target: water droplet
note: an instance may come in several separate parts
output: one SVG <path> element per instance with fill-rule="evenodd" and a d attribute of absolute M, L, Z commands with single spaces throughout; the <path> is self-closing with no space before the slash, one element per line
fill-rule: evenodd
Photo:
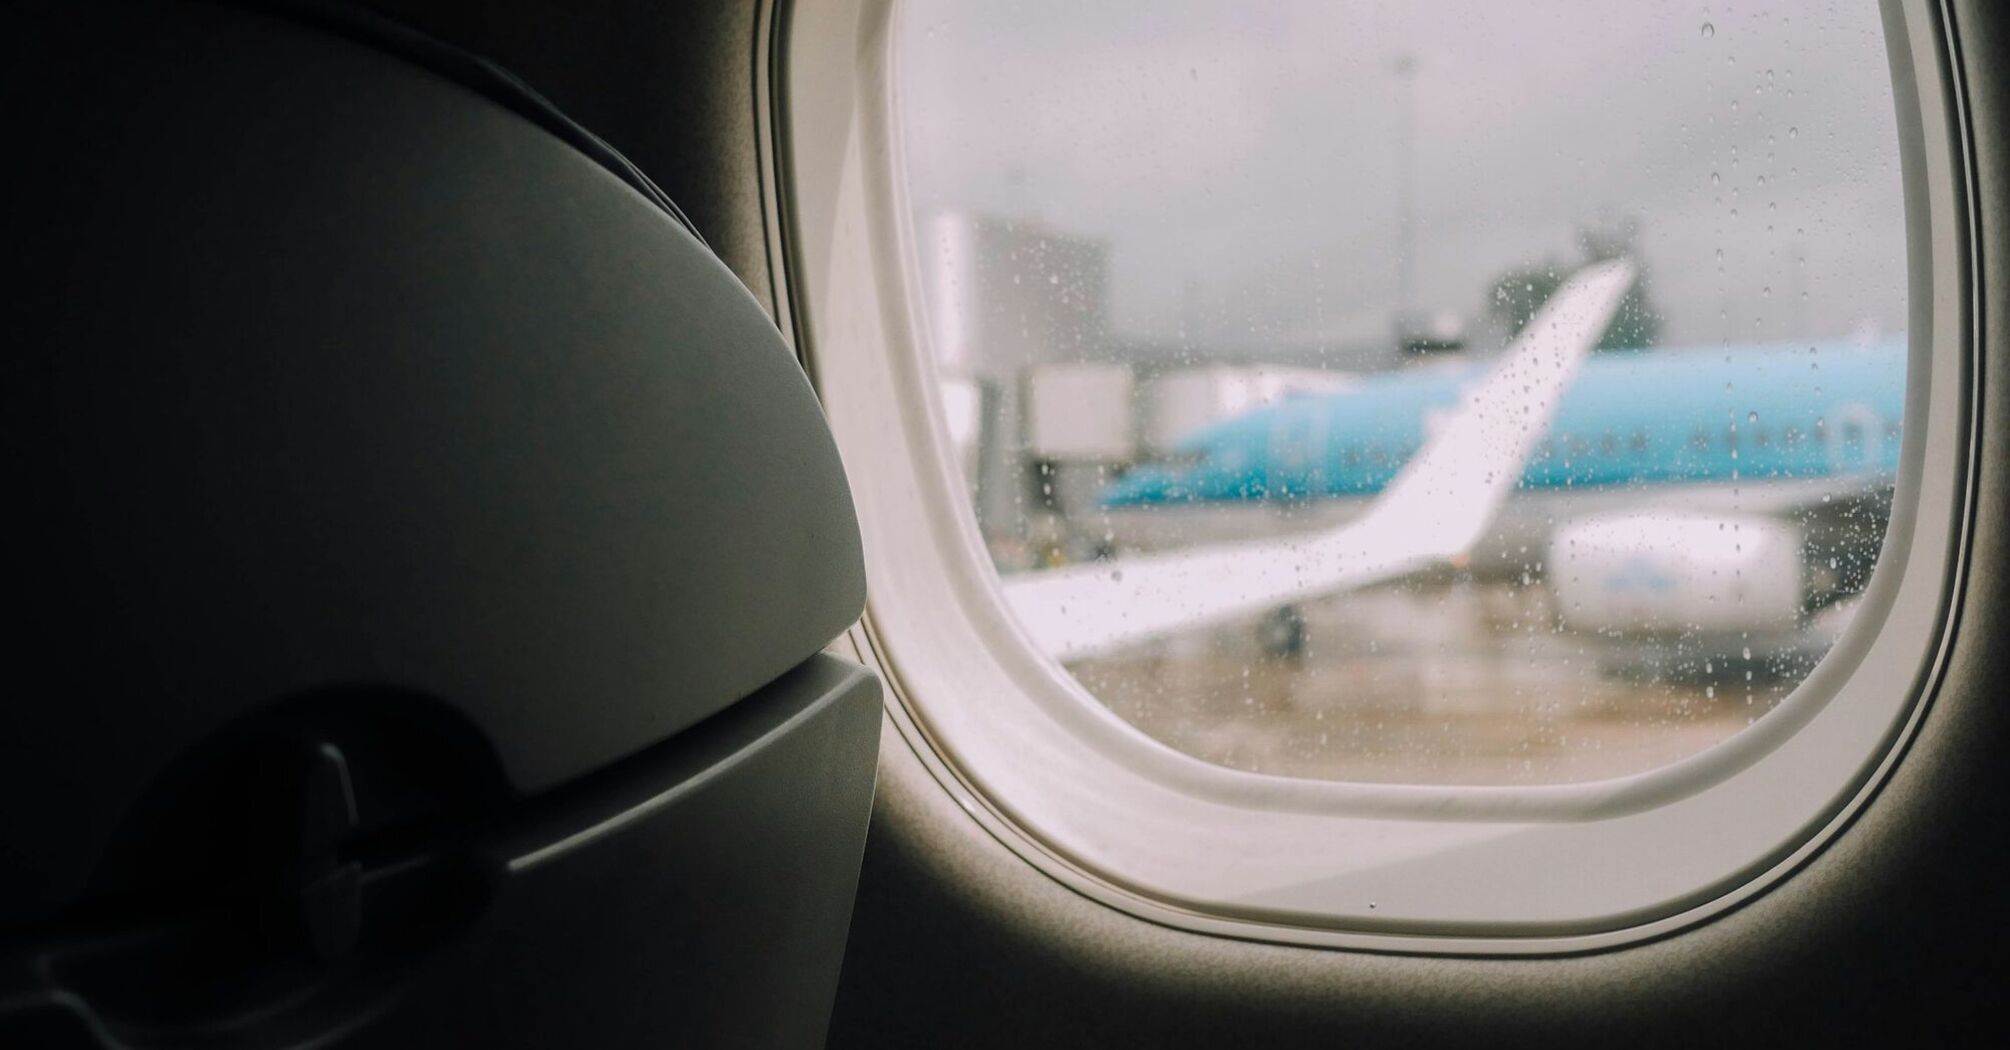
<path fill-rule="evenodd" d="M 1704 22 L 1700 28 L 1700 36 L 1705 39 L 1713 38 L 1715 33 L 1715 28 L 1713 24 L 1709 22 Z"/>

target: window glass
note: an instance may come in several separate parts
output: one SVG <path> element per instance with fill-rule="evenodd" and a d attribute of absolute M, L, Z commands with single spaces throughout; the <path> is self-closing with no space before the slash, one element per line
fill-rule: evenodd
<path fill-rule="evenodd" d="M 1026 634 L 1113 712 L 1167 745 L 1230 768 L 1321 779 L 1460 784 L 1566 783 L 1641 772 L 1693 754 L 1751 724 L 1791 692 L 1835 640 L 1875 566 L 1892 498 L 1904 397 L 1906 278 L 1895 119 L 1876 5 L 1827 3 L 1726 7 L 1600 3 L 990 3 L 916 0 L 900 6 L 896 61 L 913 249 L 947 432 L 968 484 L 969 508 Z"/>

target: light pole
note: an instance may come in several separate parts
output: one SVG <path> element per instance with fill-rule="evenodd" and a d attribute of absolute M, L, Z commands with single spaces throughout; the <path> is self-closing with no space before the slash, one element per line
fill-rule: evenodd
<path fill-rule="evenodd" d="M 1392 70 L 1396 78 L 1397 104 L 1396 146 L 1397 170 L 1396 306 L 1399 325 L 1406 324 L 1415 307 L 1415 271 L 1416 249 L 1415 213 L 1416 145 L 1416 103 L 1414 82 L 1418 64 L 1413 55 L 1403 54 L 1393 59 Z"/>

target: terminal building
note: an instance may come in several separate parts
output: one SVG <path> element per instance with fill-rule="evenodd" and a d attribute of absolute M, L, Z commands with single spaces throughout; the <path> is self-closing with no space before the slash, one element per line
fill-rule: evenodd
<path fill-rule="evenodd" d="M 945 422 L 961 462 L 981 531 L 1002 569 L 1100 557 L 1114 538 L 1096 507 L 1096 493 L 1129 466 L 1170 455 L 1183 437 L 1206 425 L 1287 397 L 1346 389 L 1360 373 L 1397 368 L 1416 352 L 1405 339 L 1348 348 L 1270 338 L 1259 345 L 1197 340 L 1170 344 L 1120 335 L 1110 322 L 1110 244 L 1034 221 L 951 211 L 922 224 L 917 248 Z M 1439 321 L 1426 348 L 1432 353 L 1458 349 L 1457 332 Z"/>

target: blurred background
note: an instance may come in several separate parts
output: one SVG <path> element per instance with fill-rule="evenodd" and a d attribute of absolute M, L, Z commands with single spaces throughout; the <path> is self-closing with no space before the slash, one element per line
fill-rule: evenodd
<path fill-rule="evenodd" d="M 1486 539 L 1460 563 L 1075 660 L 1067 670 L 1116 713 L 1166 745 L 1226 766 L 1301 777 L 1415 783 L 1550 783 L 1618 777 L 1678 761 L 1746 727 L 1788 695 L 1836 638 L 1874 567 L 1889 511 L 1904 390 L 1905 244 L 1890 76 L 1875 5 L 1789 2 L 1759 9 L 1611 3 L 981 3 L 914 0 L 899 6 L 897 75 L 914 243 L 944 417 L 993 563 L 1006 576 L 1266 536 L 1309 534 L 1357 517 L 1570 273 L 1591 261 L 1631 258 L 1636 279 Z"/>

